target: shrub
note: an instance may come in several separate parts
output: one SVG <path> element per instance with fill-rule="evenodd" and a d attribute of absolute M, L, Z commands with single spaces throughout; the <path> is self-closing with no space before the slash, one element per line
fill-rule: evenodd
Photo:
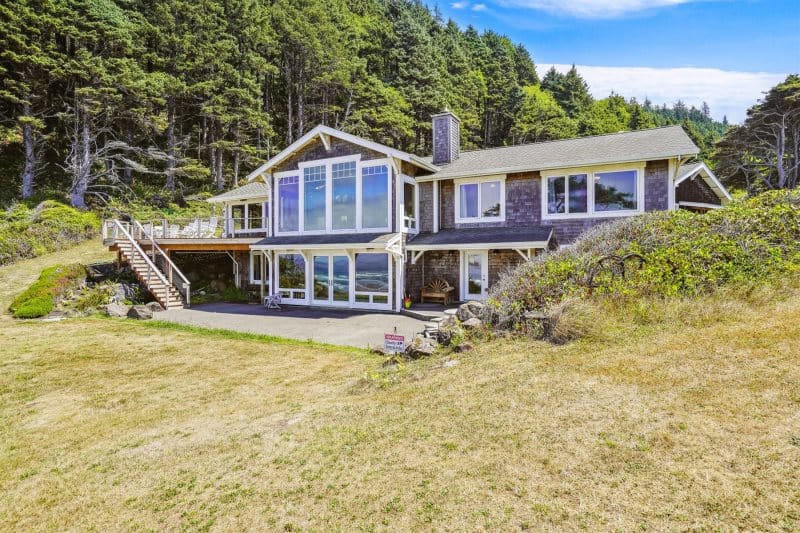
<path fill-rule="evenodd" d="M 224 291 L 221 296 L 222 300 L 226 302 L 241 303 L 248 303 L 248 296 L 246 291 L 242 289 L 237 288 L 234 286 L 228 286 Z"/>
<path fill-rule="evenodd" d="M 56 302 L 65 292 L 82 284 L 86 278 L 86 270 L 84 266 L 79 264 L 57 265 L 43 270 L 38 279 L 22 293 L 13 300 L 9 308 L 15 318 L 34 318 L 46 315 L 52 311 Z"/>
<path fill-rule="evenodd" d="M 0 265 L 8 264 L 20 259 L 38 256 L 79 242 L 97 235 L 100 224 L 98 216 L 91 212 L 80 211 L 54 201 L 45 201 L 32 209 L 23 204 L 15 204 L 0 214 Z"/>
<path fill-rule="evenodd" d="M 529 311 L 553 312 L 566 299 L 654 297 L 692 296 L 710 292 L 727 285 L 757 283 L 771 277 L 800 271 L 800 190 L 769 192 L 756 197 L 732 202 L 728 207 L 700 215 L 684 211 L 649 213 L 598 226 L 587 232 L 569 248 L 540 256 L 503 276 L 492 288 L 489 301 L 492 321 L 501 327 L 513 327 L 524 323 L 523 314 Z M 563 327 L 558 336 L 569 336 Z"/>

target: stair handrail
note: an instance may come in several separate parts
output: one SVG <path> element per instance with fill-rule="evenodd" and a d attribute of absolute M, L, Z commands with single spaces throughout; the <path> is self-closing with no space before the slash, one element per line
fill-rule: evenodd
<path fill-rule="evenodd" d="M 168 308 L 170 303 L 169 294 L 169 290 L 170 284 L 164 275 L 151 260 L 131 235 L 124 227 L 121 221 L 115 219 L 114 222 L 115 226 L 130 243 L 134 253 L 140 254 L 148 268 L 148 286 L 151 271 L 155 273 L 157 277 L 161 280 L 164 286 L 165 298 L 164 302 L 165 308 Z M 132 262 L 135 257 L 135 254 L 131 259 Z"/>
<path fill-rule="evenodd" d="M 149 237 L 151 248 L 153 252 L 153 261 L 155 261 L 155 256 L 156 252 L 162 256 L 169 266 L 169 279 L 166 281 L 171 285 L 178 289 L 177 285 L 173 282 L 172 275 L 174 271 L 184 282 L 185 301 L 188 308 L 190 305 L 191 283 L 171 259 L 155 241 L 154 231 L 151 231 L 148 235 L 141 223 L 137 219 L 132 222 L 139 230 L 143 236 Z"/>

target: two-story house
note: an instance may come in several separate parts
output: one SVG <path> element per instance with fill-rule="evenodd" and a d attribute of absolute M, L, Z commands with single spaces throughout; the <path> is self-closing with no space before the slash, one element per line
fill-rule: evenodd
<path fill-rule="evenodd" d="M 195 239 L 164 221 L 160 231 L 153 228 L 134 238 L 143 245 L 184 252 L 227 251 L 233 259 L 238 284 L 258 289 L 262 295 L 280 293 L 283 303 L 399 311 L 404 294 L 416 301 L 423 286 L 440 277 L 455 287 L 454 300 L 482 299 L 501 272 L 546 250 L 571 243 L 583 230 L 604 222 L 649 211 L 683 208 L 701 211 L 725 205 L 731 197 L 705 164 L 688 162 L 697 156 L 699 150 L 680 126 L 461 152 L 459 119 L 449 110 L 433 117 L 433 155 L 421 157 L 324 126 L 318 126 L 248 175 L 249 184 L 208 200 L 222 205 L 222 234 Z"/>

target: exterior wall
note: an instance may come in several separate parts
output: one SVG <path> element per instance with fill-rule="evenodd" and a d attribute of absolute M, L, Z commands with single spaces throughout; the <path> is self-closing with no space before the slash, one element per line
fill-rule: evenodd
<path fill-rule="evenodd" d="M 645 203 L 644 207 L 645 211 L 652 211 L 667 210 L 669 207 L 668 201 L 669 187 L 669 166 L 667 160 L 648 161 L 645 168 L 645 189 L 644 191 Z"/>
<path fill-rule="evenodd" d="M 460 255 L 457 250 L 439 251 L 426 251 L 416 264 L 412 265 L 409 257 L 406 263 L 406 290 L 411 296 L 413 302 L 420 302 L 420 290 L 433 279 L 442 278 L 455 288 L 452 294 L 452 301 L 460 300 Z"/>
<path fill-rule="evenodd" d="M 433 214 L 434 210 L 433 195 L 433 183 L 429 182 L 426 182 L 418 184 L 419 204 L 419 227 L 421 232 L 433 232 Z"/>
<path fill-rule="evenodd" d="M 694 202 L 721 205 L 721 200 L 701 177 L 696 177 L 685 180 L 679 184 L 676 190 L 676 203 L 680 201 Z"/>
<path fill-rule="evenodd" d="M 497 282 L 501 275 L 519 265 L 524 260 L 518 253 L 513 250 L 490 250 L 488 254 L 488 284 L 489 290 Z"/>
<path fill-rule="evenodd" d="M 433 151 L 432 162 L 437 165 L 449 163 L 458 158 L 460 154 L 460 127 L 458 119 L 450 113 L 444 113 L 433 117 L 432 125 L 433 135 Z"/>

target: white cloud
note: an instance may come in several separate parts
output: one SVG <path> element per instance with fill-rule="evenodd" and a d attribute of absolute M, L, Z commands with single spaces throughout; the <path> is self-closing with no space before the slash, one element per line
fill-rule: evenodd
<path fill-rule="evenodd" d="M 469 2 L 465 1 L 458 1 L 450 4 L 451 8 L 456 9 L 463 9 L 469 6 Z"/>
<path fill-rule="evenodd" d="M 526 8 L 544 11 L 557 15 L 563 15 L 581 18 L 613 18 L 630 13 L 641 12 L 649 9 L 676 5 L 689 2 L 693 0 L 500 0 L 499 3 L 505 6 Z"/>
<path fill-rule="evenodd" d="M 479 3 L 474 5 L 471 9 L 476 12 L 482 12 L 487 10 L 488 9 L 486 5 L 482 3 Z"/>
<path fill-rule="evenodd" d="M 744 121 L 747 109 L 763 97 L 763 93 L 784 79 L 787 75 L 778 73 L 728 71 L 711 68 L 684 67 L 680 68 L 620 67 L 587 66 L 577 65 L 578 71 L 587 82 L 594 97 L 601 98 L 608 96 L 613 91 L 627 98 L 636 97 L 640 102 L 647 98 L 655 105 L 672 104 L 680 99 L 689 106 L 701 107 L 703 101 L 708 103 L 713 117 L 720 121 L 725 115 L 731 123 Z M 552 66 L 563 73 L 569 70 L 572 65 L 554 64 L 538 64 L 537 68 L 542 75 Z"/>

